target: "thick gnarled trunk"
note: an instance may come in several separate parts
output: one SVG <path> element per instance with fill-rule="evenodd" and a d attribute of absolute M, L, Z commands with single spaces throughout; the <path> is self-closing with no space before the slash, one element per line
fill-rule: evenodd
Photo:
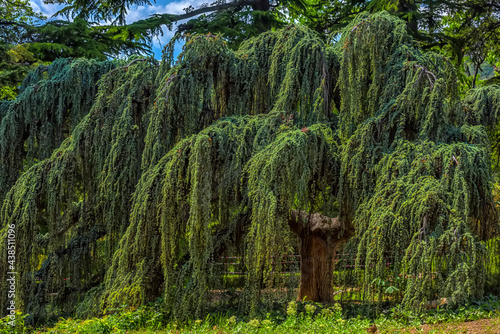
<path fill-rule="evenodd" d="M 321 302 L 327 302 L 331 301 L 333 294 L 332 280 L 333 266 L 332 255 L 327 242 L 324 238 L 311 234 L 301 236 L 301 248 L 300 253 L 301 257 L 300 270 L 300 285 L 297 300 L 309 300 Z"/>
<path fill-rule="evenodd" d="M 301 242 L 300 285 L 297 300 L 308 300 L 318 302 L 329 302 L 333 300 L 333 282 L 334 256 L 337 249 L 350 238 L 353 232 L 351 226 L 343 226 L 337 218 L 331 218 L 317 213 L 313 214 L 306 213 L 308 212 L 292 210 L 289 222 L 291 228 L 299 237 Z"/>

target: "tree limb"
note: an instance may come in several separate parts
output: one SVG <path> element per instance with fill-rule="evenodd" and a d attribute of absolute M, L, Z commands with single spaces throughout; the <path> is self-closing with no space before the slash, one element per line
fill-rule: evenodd
<path fill-rule="evenodd" d="M 309 213 L 305 211 L 297 210 L 291 210 L 289 220 L 289 225 L 292 231 L 299 235 L 305 232 L 305 229 L 311 233 L 325 234 L 342 233 L 343 231 L 343 227 L 341 222 L 338 217 L 334 218 L 329 217 L 318 213 Z M 352 232 L 350 228 L 343 232 L 350 234 Z"/>
<path fill-rule="evenodd" d="M 247 5 L 251 6 L 258 5 L 260 1 L 252 0 L 239 0 L 233 2 L 220 4 L 212 6 L 205 7 L 201 7 L 192 11 L 188 12 L 184 14 L 175 15 L 169 14 L 161 14 L 153 15 L 153 17 L 159 17 L 166 18 L 172 22 L 180 21 L 186 19 L 205 13 L 210 12 L 221 10 L 228 9 L 240 6 L 247 6 Z"/>
<path fill-rule="evenodd" d="M 20 22 L 8 21 L 0 21 L 0 26 L 14 26 L 21 27 L 27 29 L 31 26 L 28 25 Z"/>

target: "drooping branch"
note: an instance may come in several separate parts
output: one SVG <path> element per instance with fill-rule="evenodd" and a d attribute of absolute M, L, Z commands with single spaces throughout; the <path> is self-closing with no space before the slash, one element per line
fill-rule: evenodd
<path fill-rule="evenodd" d="M 26 29 L 30 28 L 30 26 L 22 22 L 8 21 L 6 21 L 0 20 L 0 26 L 12 26 L 21 27 Z"/>

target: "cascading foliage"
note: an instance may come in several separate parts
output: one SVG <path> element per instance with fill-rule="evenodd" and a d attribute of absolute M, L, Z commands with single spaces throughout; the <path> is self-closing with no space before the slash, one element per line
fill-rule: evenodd
<path fill-rule="evenodd" d="M 227 48 L 224 41 L 215 35 L 189 37 L 176 65 L 139 58 L 115 65 L 82 61 L 77 65 L 53 65 L 46 78 L 40 69 L 30 75 L 18 100 L 0 104 L 3 203 L 0 215 L 2 241 L 6 238 L 7 226 L 15 223 L 19 305 L 36 321 L 71 313 L 75 306 L 79 315 L 94 314 L 122 305 L 139 305 L 163 295 L 166 313 L 175 318 L 206 313 L 214 305 L 225 303 L 256 313 L 277 290 L 291 298 L 299 283 L 294 275 L 281 275 L 284 267 L 277 259 L 300 250 L 312 235 L 333 251 L 350 236 L 344 250 L 355 255 L 354 267 L 347 267 L 342 259 L 338 262 L 336 280 L 324 284 L 345 291 L 338 296 L 381 302 L 389 295 L 377 282 L 388 281 L 401 291 L 390 300 L 415 308 L 443 296 L 452 305 L 481 297 L 493 274 L 488 260 L 495 247 L 486 247 L 497 225 L 493 203 L 489 137 L 484 128 L 496 124 L 498 90 L 494 87 L 472 91 L 462 101 L 457 94 L 454 68 L 441 56 L 420 51 L 407 33 L 405 23 L 385 13 L 358 16 L 334 45 L 326 44 L 308 30 L 291 26 L 247 41 L 235 52 Z M 224 299 L 218 291 L 227 277 L 216 261 L 222 256 L 241 256 L 246 273 L 236 301 Z M 5 278 L 6 243 L 1 243 L 0 280 Z M 308 217 L 339 217 L 314 227 Z M 56 100 L 48 87 L 64 85 Z M 340 235 L 327 234 L 339 222 Z M 2 310 L 7 297 L 2 288 Z M 42 143 L 50 129 L 51 140 Z"/>
<path fill-rule="evenodd" d="M 168 310 L 176 317 L 185 315 L 194 307 L 199 314 L 208 306 L 206 293 L 209 288 L 220 285 L 221 274 L 217 272 L 216 261 L 221 254 L 244 256 L 249 272 L 246 291 L 240 306 L 253 306 L 262 280 L 272 285 L 273 275 L 279 268 L 271 264 L 271 257 L 280 257 L 290 252 L 293 244 L 286 221 L 288 213 L 278 202 L 307 203 L 306 194 L 314 179 L 335 180 L 336 145 L 330 126 L 316 123 L 305 131 L 296 124 L 304 124 L 297 115 L 273 112 L 265 115 L 225 118 L 197 134 L 181 141 L 153 167 L 143 174 L 134 194 L 131 215 L 131 224 L 121 241 L 106 279 L 106 291 L 102 307 L 113 307 L 125 302 L 130 305 L 143 303 L 163 289 L 167 298 Z M 282 158 L 294 156 L 294 162 Z M 275 184 L 279 184 L 279 189 L 270 189 Z M 300 182 L 290 182 L 300 176 Z M 140 240 L 148 240 L 147 245 Z"/>
<path fill-rule="evenodd" d="M 154 164 L 172 148 L 174 144 L 188 135 L 197 133 L 223 116 L 250 115 L 280 111 L 296 112 L 304 118 L 330 120 L 334 117 L 333 112 L 338 95 L 335 90 L 334 80 L 338 72 L 338 59 L 322 41 L 310 31 L 296 27 L 290 27 L 276 32 L 266 32 L 257 38 L 245 41 L 236 53 L 230 50 L 222 39 L 214 35 L 189 37 L 175 67 L 164 75 L 160 71 L 156 100 L 151 113 L 151 121 L 146 138 L 143 159 L 143 167 L 147 168 Z"/>
<path fill-rule="evenodd" d="M 447 61 L 438 55 L 422 52 L 411 46 L 409 38 L 396 36 L 404 33 L 401 22 L 385 20 L 377 16 L 359 19 L 344 38 L 346 47 L 341 64 L 341 77 L 356 84 L 343 85 L 340 128 L 344 138 L 339 197 L 342 218 L 354 221 L 356 235 L 345 247 L 356 254 L 356 265 L 364 269 L 362 281 L 365 290 L 378 294 L 380 300 L 382 288 L 373 283 L 380 279 L 400 288 L 403 305 L 420 307 L 439 297 L 446 297 L 449 303 L 455 304 L 482 295 L 486 273 L 484 265 L 488 255 L 483 241 L 492 236 L 497 221 L 491 195 L 491 176 L 488 141 L 484 128 L 464 119 L 463 107 L 456 94 L 456 79 Z M 379 44 L 362 33 L 378 28 L 382 31 L 378 34 L 390 42 L 382 52 Z M 356 96 L 368 96 L 368 101 L 357 102 Z M 360 64 L 371 64 L 353 68 L 351 64 L 355 60 Z M 360 55 L 355 55 L 357 49 L 366 51 Z M 347 285 L 352 275 L 345 275 Z M 364 83 L 359 83 L 356 78 L 364 78 Z M 386 265 L 391 260 L 391 271 Z"/>
<path fill-rule="evenodd" d="M 21 176 L 4 201 L 2 217 L 3 226 L 15 223 L 23 234 L 16 250 L 30 248 L 22 256 L 26 266 L 19 269 L 26 273 L 22 281 L 25 291 L 19 294 L 20 303 L 35 319 L 60 315 L 72 309 L 77 295 L 84 300 L 78 310 L 99 306 L 98 299 L 104 287 L 103 278 L 121 238 L 124 243 L 128 234 L 131 197 L 141 173 L 141 158 L 144 169 L 164 151 L 168 152 L 178 139 L 200 130 L 221 116 L 244 113 L 243 101 L 237 90 L 230 96 L 216 93 L 225 79 L 224 68 L 240 74 L 230 77 L 234 83 L 245 74 L 247 82 L 238 88 L 248 91 L 247 104 L 259 104 L 259 112 L 268 113 L 276 102 L 270 99 L 262 102 L 252 92 L 264 92 L 270 82 L 279 91 L 294 89 L 316 99 L 317 104 L 311 107 L 312 111 L 322 108 L 323 118 L 328 118 L 321 100 L 327 96 L 329 105 L 333 105 L 333 87 L 323 84 L 330 80 L 335 67 L 328 65 L 335 61 L 331 53 L 328 59 L 318 54 L 324 50 L 324 44 L 309 31 L 291 27 L 284 31 L 266 34 L 260 46 L 248 45 L 253 48 L 251 60 L 246 52 L 242 61 L 216 36 L 195 36 L 188 42 L 177 66 L 168 71 L 170 64 L 166 63 L 159 68 L 137 59 L 111 71 L 99 81 L 99 90 L 90 111 L 61 146 L 53 152 L 52 156 L 29 169 Z M 300 53 L 309 54 L 308 66 L 312 64 L 321 71 L 304 73 L 316 86 L 300 88 L 297 82 L 285 82 L 287 67 L 293 68 L 300 59 Z M 259 56 L 268 45 L 281 43 L 271 55 L 289 59 L 285 62 L 274 61 L 274 69 L 284 72 L 280 75 L 268 76 Z M 297 109 L 298 98 L 280 104 L 290 110 Z M 205 64 L 195 57 L 196 53 L 207 55 Z M 279 118 L 280 122 L 287 124 L 293 120 Z M 255 80 L 255 72 L 260 72 L 260 80 Z M 233 110 L 236 103 L 241 104 L 240 110 Z M 52 304 L 59 304 L 54 311 Z M 197 91 L 194 97 L 189 91 Z M 215 87 L 206 83 L 215 82 Z M 170 126 L 175 121 L 179 126 Z"/>
<path fill-rule="evenodd" d="M 95 100 L 97 89 L 97 82 L 101 76 L 116 66 L 116 62 L 88 60 L 82 58 L 73 61 L 69 59 L 60 59 L 47 66 L 41 66 L 29 74 L 23 82 L 18 99 L 14 101 L 5 101 L 0 104 L 0 162 L 0 201 L 4 196 L 21 174 L 35 163 L 49 157 L 89 111 Z"/>
<path fill-rule="evenodd" d="M 491 146 L 493 157 L 493 166 L 496 172 L 498 171 L 500 164 L 500 135 L 498 132 L 498 115 L 500 115 L 500 86 L 496 85 L 489 86 L 472 89 L 467 93 L 462 103 L 464 115 L 468 124 L 474 125 L 484 125 L 488 134 Z"/>
<path fill-rule="evenodd" d="M 16 263 L 20 276 L 17 296 L 20 307 L 31 312 L 35 320 L 40 317 L 56 316 L 72 310 L 79 295 L 98 285 L 105 272 L 107 260 L 114 252 L 116 244 L 128 223 L 129 198 L 140 175 L 140 156 L 148 120 L 146 111 L 151 103 L 156 66 L 143 59 L 125 68 L 119 67 L 107 73 L 99 83 L 99 89 L 91 109 L 50 157 L 34 165 L 21 175 L 14 186 L 7 194 L 3 203 L 1 216 L 2 226 L 16 224 Z M 2 238 L 5 238 L 6 229 L 2 229 Z M 6 245 L 1 244 L 3 257 Z"/>

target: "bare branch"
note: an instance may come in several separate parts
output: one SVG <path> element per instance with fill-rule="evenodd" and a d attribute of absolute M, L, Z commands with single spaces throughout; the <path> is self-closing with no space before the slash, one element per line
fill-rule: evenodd
<path fill-rule="evenodd" d="M 437 79 L 435 75 L 425 67 L 420 65 L 415 64 L 414 67 L 416 70 L 421 69 L 422 71 L 419 77 L 415 83 L 414 86 L 416 86 L 420 80 L 420 78 L 423 76 L 421 75 L 426 75 L 429 81 L 431 89 L 432 90 Z"/>

